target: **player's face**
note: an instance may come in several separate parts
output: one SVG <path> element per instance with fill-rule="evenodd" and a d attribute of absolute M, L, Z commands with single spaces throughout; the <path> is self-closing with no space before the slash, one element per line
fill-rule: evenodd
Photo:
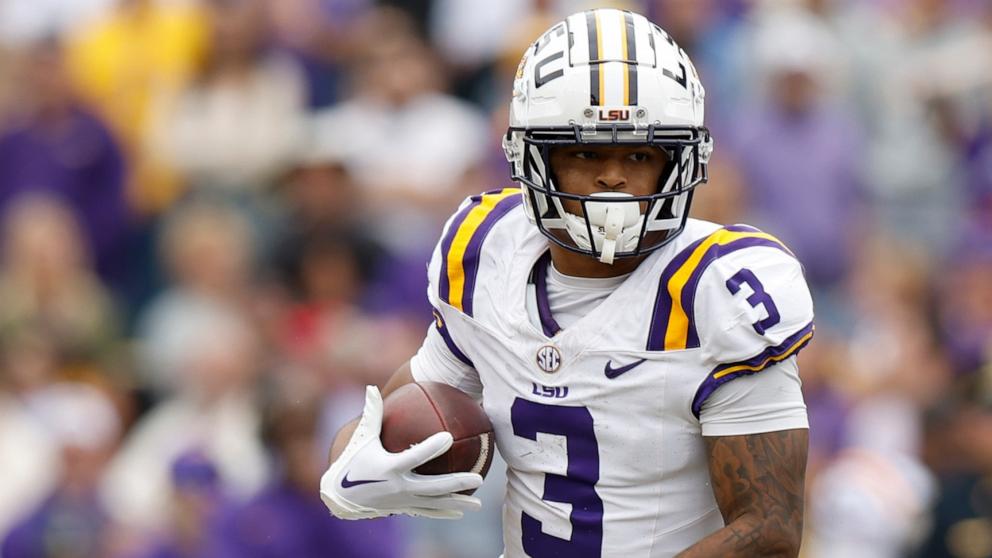
<path fill-rule="evenodd" d="M 554 148 L 551 153 L 550 162 L 561 191 L 572 194 L 587 195 L 602 192 L 618 192 L 639 196 L 647 196 L 657 192 L 659 180 L 668 160 L 666 153 L 655 146 L 572 145 Z M 582 215 L 581 204 L 573 200 L 562 200 L 567 211 L 576 215 Z M 642 203 L 641 211 L 646 210 Z"/>

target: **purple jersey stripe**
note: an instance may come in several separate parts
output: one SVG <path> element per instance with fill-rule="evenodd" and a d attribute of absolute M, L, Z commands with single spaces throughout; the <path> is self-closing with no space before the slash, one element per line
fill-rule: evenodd
<path fill-rule="evenodd" d="M 726 244 L 715 244 L 707 249 L 699 263 L 693 271 L 682 292 L 682 306 L 689 319 L 689 325 L 686 348 L 695 348 L 700 346 L 694 316 L 694 297 L 699 282 L 707 267 L 713 262 L 723 256 L 746 248 L 762 246 L 776 248 L 792 255 L 783 245 L 777 242 L 763 238 L 746 237 Z"/>
<path fill-rule="evenodd" d="M 455 343 L 440 313 L 437 309 L 433 309 L 433 313 L 435 320 L 435 327 L 442 337 L 447 347 L 456 358 L 465 364 L 474 368 L 474 364 Z"/>
<path fill-rule="evenodd" d="M 743 224 L 735 224 L 723 227 L 727 230 L 735 232 L 751 232 L 758 233 L 762 232 L 761 230 L 751 226 Z"/>
<path fill-rule="evenodd" d="M 682 267 L 699 245 L 703 243 L 708 237 L 703 237 L 692 243 L 676 255 L 662 273 L 659 284 L 659 290 L 655 301 L 648 338 L 647 350 L 665 350 L 665 336 L 671 311 L 672 300 L 667 287 L 674 274 Z"/>
<path fill-rule="evenodd" d="M 706 401 L 718 387 L 738 377 L 757 373 L 791 356 L 796 354 L 806 346 L 812 338 L 815 330 L 814 326 L 811 322 L 787 338 L 779 345 L 767 348 L 757 355 L 747 360 L 719 365 L 710 373 L 697 390 L 691 406 L 694 415 L 699 418 L 701 408 Z"/>
<path fill-rule="evenodd" d="M 533 271 L 537 305 L 539 317 L 544 334 L 548 337 L 552 337 L 558 333 L 561 329 L 552 315 L 547 290 L 547 271 L 551 256 L 549 251 L 540 257 L 536 263 Z"/>
<path fill-rule="evenodd" d="M 664 270 L 659 281 L 659 288 L 654 305 L 646 348 L 650 350 L 665 350 L 665 340 L 673 304 L 672 297 L 669 286 L 673 278 L 693 255 L 697 248 L 706 241 L 722 231 L 741 233 L 758 233 L 762 231 L 746 225 L 730 225 L 695 241 L 677 254 Z M 764 238 L 756 238 L 748 236 L 722 244 L 717 243 L 709 247 L 698 262 L 682 290 L 680 301 L 689 321 L 689 326 L 685 348 L 694 348 L 700 346 L 694 322 L 692 305 L 697 285 L 703 273 L 710 263 L 724 255 L 740 249 L 755 246 L 772 246 L 793 255 L 783 244 Z"/>
<path fill-rule="evenodd" d="M 445 302 L 450 303 L 450 286 L 448 270 L 448 253 L 450 252 L 453 241 L 459 229 L 473 208 L 481 204 L 482 200 L 482 195 L 470 197 L 471 202 L 467 205 L 455 216 L 442 239 L 441 246 L 441 262 L 439 292 L 439 298 Z"/>
<path fill-rule="evenodd" d="M 474 290 L 478 273 L 483 243 L 489 232 L 498 221 L 513 209 L 522 203 L 521 195 L 510 195 L 497 203 L 473 234 L 466 249 L 463 259 L 463 267 L 465 275 L 465 284 L 462 302 L 464 313 L 470 316 L 473 315 Z"/>

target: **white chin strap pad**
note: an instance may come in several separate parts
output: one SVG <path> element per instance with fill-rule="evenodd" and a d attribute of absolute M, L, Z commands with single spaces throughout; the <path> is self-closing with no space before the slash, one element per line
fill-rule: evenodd
<path fill-rule="evenodd" d="M 630 228 L 639 222 L 641 217 L 639 204 L 634 202 L 619 203 L 620 199 L 634 197 L 630 194 L 615 192 L 592 193 L 592 197 L 603 198 L 610 200 L 599 202 L 593 201 L 585 203 L 585 207 L 593 233 L 593 242 L 600 253 L 600 261 L 612 265 L 617 249 L 617 243 L 627 244 L 629 234 L 623 234 L 629 232 Z"/>

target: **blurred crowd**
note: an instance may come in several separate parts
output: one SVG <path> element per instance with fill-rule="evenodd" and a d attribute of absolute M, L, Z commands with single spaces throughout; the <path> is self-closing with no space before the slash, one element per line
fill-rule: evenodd
<path fill-rule="evenodd" d="M 425 263 L 445 219 L 464 196 L 510 183 L 498 140 L 505 129 L 512 76 L 525 45 L 562 15 L 608 4 L 641 12 L 669 31 L 695 62 L 707 89 L 707 121 L 717 141 L 710 182 L 696 193 L 695 217 L 756 225 L 786 241 L 804 262 L 817 307 L 817 340 L 800 357 L 812 428 L 805 557 L 992 557 L 992 4 L 986 0 L 244 0 L 0 0 L 0 557 L 160 558 L 251 557 L 494 558 L 500 553 L 501 474 L 497 467 L 482 490 L 487 509 L 460 522 L 395 519 L 345 523 L 329 517 L 316 491 L 333 432 L 360 411 L 363 384 L 381 383 L 418 348 L 428 324 Z"/>

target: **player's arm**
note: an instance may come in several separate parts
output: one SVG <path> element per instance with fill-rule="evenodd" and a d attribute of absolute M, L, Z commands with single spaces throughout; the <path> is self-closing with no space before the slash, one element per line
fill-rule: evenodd
<path fill-rule="evenodd" d="M 436 320 L 429 330 L 422 347 L 418 354 L 399 368 L 390 378 L 382 389 L 383 398 L 404 385 L 418 380 L 413 373 L 414 360 L 418 360 L 422 380 L 442 381 L 458 387 L 469 393 L 476 393 L 481 389 L 475 379 L 476 373 L 472 365 L 454 343 L 449 332 L 440 317 L 440 310 Z M 331 448 L 329 456 L 332 463 L 340 456 L 358 424 L 358 418 L 343 427 L 336 436 Z"/>
<path fill-rule="evenodd" d="M 698 387 L 691 409 L 699 419 L 706 446 L 709 472 L 716 501 L 726 526 L 689 547 L 680 557 L 797 557 L 803 528 L 804 489 L 808 439 L 808 423 L 796 356 L 814 335 L 812 299 L 799 262 L 773 237 L 745 227 L 734 227 L 721 233 L 737 239 L 729 241 L 727 252 L 715 260 L 697 289 L 695 306 L 710 311 L 699 330 L 701 346 L 714 367 Z M 736 241 L 740 249 L 730 250 Z"/>
<path fill-rule="evenodd" d="M 808 442 L 808 429 L 794 429 L 781 431 L 747 435 L 706 437 L 709 467 L 714 493 L 726 525 L 679 554 L 679 558 L 724 557 L 796 557 L 799 552 L 803 527 L 804 489 Z"/>
<path fill-rule="evenodd" d="M 479 498 L 459 493 L 478 488 L 482 483 L 482 477 L 474 473 L 454 473 L 439 475 L 421 475 L 414 472 L 415 468 L 448 451 L 454 440 L 449 432 L 440 432 L 399 453 L 390 453 L 383 448 L 380 437 L 383 411 L 383 398 L 402 386 L 417 380 L 444 381 L 469 393 L 482 393 L 477 373 L 469 360 L 454 344 L 444 320 L 439 317 L 429 329 L 423 345 L 416 355 L 390 378 L 382 393 L 374 386 L 367 386 L 365 407 L 360 419 L 345 426 L 337 435 L 331 451 L 332 462 L 322 478 L 320 492 L 324 502 L 334 515 L 347 519 L 360 519 L 395 514 L 421 515 L 436 518 L 460 518 L 464 511 L 478 510 L 481 506 Z"/>
<path fill-rule="evenodd" d="M 321 478 L 320 495 L 332 514 L 345 519 L 362 519 L 394 514 L 422 515 L 437 518 L 458 518 L 466 511 L 477 510 L 482 506 L 479 499 L 460 492 L 474 490 L 482 484 L 482 476 L 474 473 L 454 473 L 439 475 L 421 475 L 414 472 L 415 468 L 446 452 L 454 442 L 450 432 L 439 432 L 403 451 L 396 453 L 385 451 L 380 440 L 383 409 L 383 398 L 402 386 L 415 381 L 442 381 L 471 394 L 481 394 L 481 387 L 476 370 L 469 359 L 456 344 L 444 313 L 450 309 L 443 305 L 438 294 L 442 258 L 440 241 L 428 267 L 428 297 L 435 309 L 435 322 L 429 328 L 423 344 L 416 355 L 396 371 L 384 387 L 381 394 L 376 386 L 367 386 L 365 406 L 361 417 L 343 427 L 336 436 L 330 452 L 330 466 Z"/>
<path fill-rule="evenodd" d="M 341 454 L 347 445 L 359 423 L 361 416 L 348 423 L 340 429 L 336 435 L 329 453 L 329 464 L 334 462 Z M 404 385 L 415 381 L 408 361 L 397 370 L 389 379 L 381 391 L 381 395 L 384 399 L 391 393 L 400 387 Z"/>
<path fill-rule="evenodd" d="M 383 396 L 376 386 L 367 386 L 365 404 L 362 416 L 340 430 L 332 447 L 332 462 L 320 480 L 320 496 L 333 515 L 343 519 L 365 519 L 400 514 L 446 519 L 458 519 L 467 511 L 477 510 L 482 506 L 479 499 L 459 492 L 475 490 L 482 484 L 482 476 L 474 473 L 454 473 L 439 475 L 422 475 L 414 472 L 415 468 L 450 450 L 453 440 L 450 432 L 439 432 L 403 451 L 396 453 L 385 451 L 380 438 L 383 413 Z M 384 390 L 387 394 L 414 379 L 408 363 L 395 373 Z"/>

